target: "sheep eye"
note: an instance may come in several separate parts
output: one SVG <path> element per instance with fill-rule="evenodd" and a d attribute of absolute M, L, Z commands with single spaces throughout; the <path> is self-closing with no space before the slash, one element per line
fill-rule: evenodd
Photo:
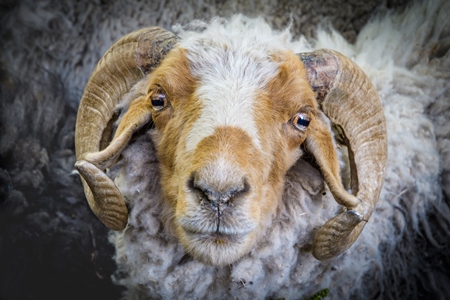
<path fill-rule="evenodd" d="M 154 109 L 157 110 L 161 110 L 163 109 L 169 105 L 169 103 L 165 94 L 163 91 L 157 91 L 152 94 L 150 98 L 151 99 L 151 103 Z"/>
<path fill-rule="evenodd" d="M 291 121 L 295 128 L 301 131 L 305 131 L 308 126 L 310 122 L 310 117 L 305 113 L 298 113 L 294 115 Z"/>

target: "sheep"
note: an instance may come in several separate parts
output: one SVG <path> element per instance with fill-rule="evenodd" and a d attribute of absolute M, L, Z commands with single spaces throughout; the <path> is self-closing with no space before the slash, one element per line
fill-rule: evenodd
<path fill-rule="evenodd" d="M 340 274 L 353 270 L 362 275 L 375 268 L 370 263 L 381 263 L 376 259 L 378 242 L 392 238 L 383 231 L 394 233 L 395 222 L 401 222 L 399 216 L 394 214 L 394 219 L 389 222 L 383 221 L 384 214 L 376 214 L 369 220 L 374 204 L 361 216 L 358 210 L 362 208 L 355 204 L 340 187 L 336 188 L 308 139 L 309 135 L 314 135 L 316 127 L 311 127 L 316 120 L 323 122 L 328 131 L 330 126 L 327 119 L 316 106 L 314 114 L 306 116 L 301 114 L 288 119 L 293 128 L 300 118 L 301 126 L 307 126 L 306 149 L 302 150 L 297 146 L 305 140 L 301 138 L 294 151 L 282 157 L 293 157 L 290 162 L 284 162 L 286 174 L 280 185 L 278 194 L 282 194 L 282 199 L 268 213 L 268 218 L 263 220 L 263 227 L 258 229 L 260 237 L 241 253 L 203 253 L 198 248 L 202 246 L 218 249 L 213 243 L 220 245 L 229 242 L 221 235 L 214 237 L 212 244 L 192 246 L 192 240 L 184 241 L 182 226 L 196 226 L 185 220 L 178 221 L 172 205 L 167 203 L 175 191 L 179 191 L 178 186 L 164 187 L 165 183 L 169 182 L 170 172 L 174 167 L 170 162 L 178 161 L 187 162 L 186 157 L 171 157 L 168 165 L 164 165 L 169 154 L 161 150 L 174 151 L 172 143 L 181 139 L 164 127 L 173 118 L 177 117 L 175 104 L 170 101 L 170 93 L 161 86 L 153 86 L 155 78 L 171 71 L 170 63 L 175 64 L 178 71 L 183 69 L 183 61 L 178 60 L 174 52 L 169 52 L 168 56 L 162 61 L 162 65 L 154 70 L 148 78 L 138 83 L 118 106 L 122 113 L 115 137 L 107 148 L 102 136 L 110 137 L 110 128 L 97 134 L 96 149 L 77 149 L 78 162 L 77 167 L 83 179 L 88 200 L 93 210 L 105 224 L 115 229 L 122 229 L 128 221 L 128 226 L 124 231 L 112 234 L 111 239 L 117 246 L 117 262 L 121 270 L 129 274 L 123 278 L 117 277 L 118 282 L 127 286 L 131 297 L 141 294 L 159 298 L 184 297 L 191 298 L 200 297 L 215 298 L 231 297 L 242 298 L 272 298 L 283 297 L 292 298 L 312 293 L 325 285 L 334 286 L 334 298 L 340 299 L 345 295 L 360 291 L 363 285 L 357 284 L 352 288 L 353 282 L 364 281 L 356 275 L 343 278 Z M 367 222 L 367 227 L 349 250 L 343 254 L 353 241 L 344 244 L 330 250 L 329 244 L 322 248 L 318 237 L 322 229 L 317 230 L 325 221 L 333 217 L 338 208 L 333 199 L 348 208 L 356 208 L 350 217 L 356 216 L 357 224 L 342 219 L 343 224 L 351 229 Z M 180 41 L 174 41 L 165 34 L 161 41 L 170 45 L 162 47 L 164 53 L 175 44 L 181 49 L 197 36 L 208 35 L 216 38 L 221 29 L 229 34 L 245 32 L 245 39 L 238 39 L 239 42 L 253 41 L 249 36 L 252 28 L 259 39 L 266 36 L 260 32 L 274 34 L 263 24 L 238 18 L 223 26 L 218 22 L 211 24 L 203 33 L 182 32 Z M 233 209 L 229 200 L 214 200 L 217 192 L 204 187 L 204 183 L 190 170 L 183 169 L 179 172 L 189 174 L 181 180 L 182 188 L 194 193 L 203 206 L 209 205 L 210 213 L 221 217 Z M 377 60 L 372 64 L 363 55 L 372 51 L 367 45 L 355 44 L 366 51 L 359 52 L 344 43 L 337 34 L 319 36 L 316 46 L 326 42 L 340 46 L 351 54 L 356 56 L 355 61 L 361 60 L 360 66 L 366 67 L 367 74 L 378 75 L 372 77 L 383 98 L 389 100 L 390 85 L 382 82 L 388 77 L 376 68 Z M 386 175 L 386 183 L 381 195 L 381 209 L 390 210 L 388 200 L 398 202 L 402 195 L 388 196 L 398 190 L 398 181 L 394 179 L 403 169 L 395 160 L 395 156 L 391 156 Z M 425 140 L 423 145 L 432 156 L 422 162 L 431 168 L 421 171 L 430 173 L 429 181 L 419 188 L 428 188 L 417 192 L 440 196 L 437 185 L 438 168 L 437 153 L 432 141 Z M 222 193 L 224 198 L 232 197 L 231 204 L 237 206 L 237 201 L 255 187 L 243 179 L 228 193 Z M 103 191 L 122 201 L 122 196 L 127 199 L 130 212 L 129 220 L 127 216 L 127 207 L 117 200 L 113 212 L 109 207 L 97 208 L 103 204 L 97 198 Z M 212 133 L 205 129 L 180 138 L 194 137 L 194 141 L 186 142 L 183 147 L 193 149 Z M 432 135 L 427 126 L 430 122 L 422 118 L 414 124 L 407 123 L 414 132 L 421 125 L 422 133 L 418 132 L 422 138 Z M 396 74 L 400 73 L 398 80 L 406 82 L 416 79 L 414 74 L 402 74 L 401 70 L 409 62 L 405 61 L 389 71 Z M 324 176 L 309 163 L 299 159 L 303 151 L 311 151 Z M 270 35 L 270 50 L 286 44 L 286 35 L 276 36 Z M 246 137 L 245 143 L 239 141 L 239 145 L 256 144 L 254 152 L 265 143 L 264 139 L 254 136 Z M 150 119 L 149 111 L 152 111 L 154 127 L 148 134 L 133 137 L 134 132 L 146 127 Z M 378 137 L 376 145 L 381 145 L 375 153 L 379 153 L 385 138 L 381 116 L 375 123 L 381 125 L 381 131 L 370 138 Z M 316 67 L 314 58 L 316 54 L 305 54 L 300 56 L 301 61 L 312 70 Z M 376 170 L 377 179 L 382 181 L 384 165 L 383 156 L 374 155 L 380 164 Z M 383 103 L 388 117 L 395 118 L 395 104 Z M 351 168 L 351 174 L 350 191 L 362 190 L 355 182 L 355 170 Z M 109 179 L 99 170 L 110 167 L 109 174 L 115 181 L 118 191 L 111 185 Z M 188 81 L 195 82 L 188 71 L 168 76 L 179 76 Z M 392 119 L 387 118 L 388 130 L 395 132 L 399 131 Z M 123 88 L 117 84 L 119 90 L 129 91 L 134 82 L 126 82 Z M 153 67 L 154 62 L 145 62 L 142 68 L 146 73 Z M 207 175 L 221 173 L 216 169 L 202 168 Z M 202 123 L 207 128 L 208 123 L 221 119 L 219 113 L 213 119 L 207 119 Z M 372 201 L 376 202 L 381 186 L 377 183 Z M 252 124 L 245 123 L 245 126 L 236 119 L 227 122 L 237 122 L 238 127 L 251 128 Z M 234 170 L 229 170 L 226 159 L 219 166 L 234 175 Z M 257 78 L 258 84 L 268 85 L 266 77 Z M 398 86 L 395 90 L 399 94 L 411 92 Z M 194 107 L 192 115 L 197 116 L 202 107 Z M 395 149 L 399 147 L 395 140 L 391 140 L 389 146 Z M 321 263 L 311 257 L 311 247 L 315 257 L 326 260 Z M 183 89 L 173 93 L 178 96 L 183 93 L 193 94 Z M 186 125 L 182 122 L 173 124 L 176 130 Z M 352 165 L 352 149 L 351 144 L 348 151 L 349 160 Z M 427 13 L 436 12 L 436 6 L 430 5 Z M 335 154 L 336 146 L 331 139 L 330 147 Z M 382 62 L 391 59 L 373 55 Z M 196 72 L 206 72 L 201 64 Z M 216 44 L 212 42 L 199 45 L 206 47 Z M 230 110 L 226 107 L 217 112 L 224 113 Z M 408 14 L 404 14 L 400 20 L 408 20 Z M 362 33 L 362 37 L 371 33 L 368 25 L 368 31 Z M 252 126 L 268 126 L 264 122 Z M 325 50 L 325 54 L 340 55 Z M 316 90 L 320 102 L 321 90 Z M 327 114 L 334 123 L 339 121 Z M 248 178 L 238 173 L 235 177 Z M 237 150 L 237 146 L 231 145 L 231 150 Z M 218 152 L 211 156 L 221 158 Z M 311 83 L 312 79 L 308 76 L 306 81 Z M 356 270 L 352 264 L 358 262 Z M 115 103 L 109 108 L 116 109 Z M 383 26 L 381 22 L 372 24 Z M 246 31 L 241 30 L 245 23 Z M 198 87 L 195 83 L 189 88 Z M 304 87 L 302 94 L 309 89 Z M 197 99 L 201 97 L 197 96 L 188 99 Z M 178 88 L 174 82 L 171 87 Z M 159 113 L 160 119 L 153 115 Z M 158 181 L 162 182 L 161 191 Z M 244 84 L 247 78 L 241 78 Z M 208 228 L 212 224 L 203 224 Z M 337 236 L 345 240 L 346 236 Z M 113 57 L 114 51 L 108 52 Z M 163 147 L 165 141 L 169 146 Z M 220 227 L 219 221 L 214 225 Z M 341 212 L 337 216 L 346 215 Z M 238 252 L 244 248 L 239 246 Z M 257 162 L 251 161 L 257 166 Z M 324 186 L 324 180 L 328 186 Z"/>
<path fill-rule="evenodd" d="M 382 186 L 387 155 L 387 139 L 384 115 L 377 93 L 365 74 L 350 60 L 337 52 L 325 50 L 296 54 L 280 46 L 283 42 L 274 36 L 260 35 L 258 26 L 247 28 L 245 40 L 237 26 L 212 28 L 180 40 L 160 28 L 142 29 L 127 35 L 110 48 L 98 65 L 86 87 L 77 116 L 76 139 L 77 163 L 89 205 L 102 222 L 111 229 L 123 230 L 128 222 L 127 203 L 136 196 L 127 193 L 123 185 L 135 187 L 137 183 L 129 181 L 133 171 L 128 169 L 116 177 L 119 190 L 102 170 L 113 166 L 135 132 L 152 121 L 154 128 L 152 134 L 160 169 L 160 180 L 163 199 L 161 217 L 164 226 L 178 241 L 191 258 L 207 265 L 223 267 L 243 261 L 264 243 L 275 241 L 269 234 L 282 215 L 279 211 L 285 209 L 281 201 L 286 173 L 302 156 L 301 144 L 313 155 L 334 198 L 342 207 L 333 218 L 327 213 L 328 220 L 315 234 L 312 253 L 317 259 L 324 260 L 332 258 L 347 250 L 357 238 L 373 212 Z M 345 190 L 340 177 L 339 161 L 328 118 L 341 129 L 351 166 L 351 194 Z M 108 128 L 118 101 L 142 73 L 148 73 L 143 84 L 121 119 L 111 143 L 104 147 L 112 129 Z M 281 242 L 264 251 L 270 257 Z M 305 197 L 295 197 L 284 202 L 303 202 Z M 308 217 L 324 220 L 319 210 Z M 134 228 L 130 225 L 125 231 L 143 230 L 147 225 Z M 178 255 L 171 265 L 179 265 L 184 258 Z M 308 225 L 293 226 L 307 232 Z M 297 239 L 283 237 L 297 244 Z M 316 199 L 315 207 L 324 200 Z M 288 213 L 284 218 L 295 219 Z M 161 65 L 152 70 L 161 61 Z"/>
<path fill-rule="evenodd" d="M 173 24 L 195 19 L 208 19 L 215 15 L 228 16 L 237 11 L 253 15 L 262 15 L 272 28 L 281 28 L 287 24 L 292 11 L 292 33 L 296 38 L 303 33 L 309 39 L 315 32 L 317 23 L 332 22 L 343 37 L 352 43 L 367 19 L 393 5 L 404 6 L 407 1 L 305 1 L 258 1 L 250 3 L 230 2 L 166 1 L 164 5 L 142 1 L 80 1 L 72 2 L 48 0 L 42 1 L 18 0 L 2 6 L 0 20 L 1 42 L 0 119 L 1 192 L 0 227 L 1 244 L 0 298 L 10 299 L 39 298 L 90 298 L 93 291 L 101 291 L 104 298 L 117 299 L 122 286 L 113 286 L 109 277 L 113 267 L 113 245 L 106 242 L 107 228 L 89 212 L 78 177 L 71 173 L 75 160 L 73 138 L 76 110 L 84 87 L 96 63 L 109 46 L 121 36 L 135 29 L 153 25 L 169 28 Z M 368 288 L 376 284 L 382 299 L 412 299 L 448 295 L 449 258 L 448 251 L 448 232 L 444 227 L 448 197 L 440 198 L 438 190 L 449 188 L 448 100 L 447 92 L 448 64 L 443 56 L 446 50 L 445 33 L 439 26 L 449 27 L 445 20 L 433 22 L 437 28 L 430 31 L 430 22 L 439 16 L 417 10 L 412 16 L 422 27 L 384 23 L 386 27 L 372 27 L 381 34 L 393 33 L 392 43 L 387 47 L 375 47 L 378 43 L 366 43 L 371 46 L 363 50 L 355 45 L 337 45 L 341 36 L 326 35 L 331 41 L 324 46 L 343 52 L 359 63 L 376 85 L 387 111 L 390 146 L 387 180 L 384 184 L 387 198 L 382 196 L 371 219 L 357 242 L 367 234 L 371 224 L 383 209 L 385 217 L 377 219 L 389 225 L 380 230 L 391 234 L 388 240 L 382 239 L 368 274 L 377 274 L 376 281 L 354 269 L 339 274 L 343 277 L 362 277 L 347 291 L 363 296 L 369 294 Z M 382 57 L 395 58 L 393 63 L 374 55 L 369 64 L 362 56 L 370 51 L 386 51 Z M 358 40 L 361 47 L 364 35 L 370 42 L 374 37 L 366 28 Z M 375 62 L 380 63 L 375 72 L 368 72 Z M 338 280 L 329 285 L 332 296 Z M 391 207 L 384 199 L 393 199 Z M 361 286 L 361 291 L 353 292 L 356 286 Z M 437 174 L 441 169 L 440 184 Z M 395 65 L 396 72 L 388 70 Z"/>

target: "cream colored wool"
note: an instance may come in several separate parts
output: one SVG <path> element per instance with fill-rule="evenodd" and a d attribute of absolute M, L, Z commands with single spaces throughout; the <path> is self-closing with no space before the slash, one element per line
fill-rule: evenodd
<path fill-rule="evenodd" d="M 445 299 L 449 296 L 450 178 L 450 113 L 449 4 L 444 1 L 428 1 L 402 13 L 391 13 L 372 22 L 355 38 L 369 18 L 393 5 L 405 5 L 405 0 L 346 0 L 286 1 L 282 0 L 226 1 L 170 0 L 164 1 L 118 0 L 87 0 L 69 1 L 47 0 L 3 0 L 0 5 L 0 151 L 0 253 L 0 298 L 11 299 L 41 298 L 52 299 L 87 299 L 98 293 L 109 299 L 115 299 L 118 291 L 109 285 L 109 244 L 103 240 L 103 225 L 90 214 L 77 176 L 71 175 L 75 158 L 73 150 L 73 132 L 76 110 L 84 87 L 96 63 L 111 44 L 125 34 L 138 28 L 157 25 L 168 28 L 177 23 L 185 24 L 194 19 L 207 20 L 215 16 L 229 17 L 237 11 L 250 16 L 262 15 L 272 28 L 285 29 L 292 15 L 291 33 L 296 40 L 306 37 L 311 45 L 305 48 L 333 47 L 355 59 L 371 77 L 380 92 L 387 116 L 390 154 L 385 187 L 377 209 L 356 245 L 342 256 L 324 266 L 324 274 L 314 271 L 320 263 L 310 259 L 308 242 L 301 248 L 299 258 L 293 263 L 300 271 L 290 278 L 292 293 L 281 282 L 288 282 L 283 272 L 271 272 L 256 260 L 240 262 L 241 269 L 223 269 L 218 282 L 241 287 L 240 292 L 249 288 L 254 291 L 256 281 L 261 292 L 276 288 L 282 297 L 304 299 L 326 286 L 331 289 L 328 299 Z M 163 290 L 175 296 L 185 284 L 199 290 L 198 296 L 207 290 L 213 272 L 205 272 L 200 281 L 190 284 L 201 276 L 183 277 L 179 267 L 167 270 L 172 275 L 152 280 L 165 272 L 162 263 L 170 265 L 182 251 L 169 242 L 158 219 L 143 211 L 132 213 L 149 222 L 150 236 L 159 237 L 165 255 L 154 256 L 163 259 L 153 265 L 146 262 L 148 256 L 144 251 L 151 246 L 143 231 L 141 241 L 133 239 L 126 245 L 135 260 L 128 265 L 122 250 L 117 254 L 118 268 L 114 280 L 129 287 L 127 294 L 130 298 L 152 287 L 154 297 Z M 313 214 L 316 201 L 333 202 L 312 187 L 322 189 L 320 184 L 300 166 L 290 172 L 290 178 L 301 181 L 303 188 L 291 189 L 297 198 L 315 195 L 311 212 L 306 204 L 295 204 L 306 212 L 288 210 L 285 215 L 295 213 L 303 223 L 304 213 Z M 142 179 L 134 177 L 139 183 L 136 201 L 157 213 L 160 209 L 142 195 L 145 188 L 154 189 L 151 195 L 159 194 L 154 157 L 141 152 L 152 165 Z M 153 144 L 143 136 L 139 147 L 136 143 L 129 151 L 140 152 Z M 329 22 L 342 34 L 316 29 Z M 266 246 L 265 251 L 283 258 L 283 251 L 278 254 Z M 292 235 L 303 230 L 289 226 Z M 130 166 L 144 167 L 131 159 Z M 238 283 L 227 281 L 242 276 Z M 267 289 L 261 282 L 271 281 Z M 146 284 L 148 288 L 139 288 L 138 283 Z M 313 181 L 308 190 L 306 179 Z M 298 236 L 306 240 L 306 232 Z M 195 298 L 194 292 L 185 298 Z M 185 258 L 185 264 L 194 265 Z M 349 45 L 342 37 L 353 42 Z"/>
<path fill-rule="evenodd" d="M 372 299 L 381 294 L 394 299 L 416 297 L 417 286 L 408 282 L 408 275 L 424 273 L 424 286 L 434 288 L 436 295 L 443 297 L 450 292 L 449 288 L 437 273 L 423 271 L 414 256 L 417 250 L 412 236 L 423 227 L 428 239 L 439 248 L 431 232 L 427 231 L 427 215 L 430 211 L 449 235 L 450 211 L 443 199 L 440 174 L 443 170 L 442 185 L 449 184 L 449 133 L 448 125 L 443 120 L 449 117 L 450 62 L 449 51 L 439 43 L 449 34 L 450 3 L 435 1 L 414 5 L 400 14 L 390 14 L 375 19 L 363 28 L 354 45 L 350 44 L 338 33 L 332 30 L 319 30 L 316 40 L 292 39 L 288 30 L 281 32 L 274 31 L 261 19 L 248 19 L 237 16 L 226 22 L 217 18 L 206 26 L 200 22 L 194 23 L 195 27 L 203 27 L 215 37 L 222 29 L 237 39 L 258 37 L 262 40 L 269 39 L 297 52 L 319 48 L 330 48 L 346 54 L 360 65 L 373 81 L 380 95 L 386 115 L 389 140 L 389 158 L 383 190 L 376 210 L 360 237 L 347 252 L 331 260 L 322 262 L 313 258 L 310 252 L 314 231 L 335 213 L 337 206 L 324 185 L 319 172 L 301 159 L 286 175 L 285 193 L 272 222 L 250 253 L 232 265 L 225 267 L 208 266 L 191 258 L 159 218 L 165 207 L 160 194 L 157 159 L 151 138 L 153 133 L 142 136 L 124 151 L 122 162 L 111 171 L 111 175 L 129 203 L 131 210 L 128 228 L 122 232 L 111 234 L 110 239 L 116 246 L 116 260 L 118 267 L 114 281 L 128 288 L 123 297 L 130 299 L 160 298 L 199 299 L 303 299 L 324 288 L 330 288 L 329 299 Z M 181 36 L 186 38 L 195 33 L 178 28 Z M 398 282 L 392 283 L 386 272 L 397 274 Z"/>

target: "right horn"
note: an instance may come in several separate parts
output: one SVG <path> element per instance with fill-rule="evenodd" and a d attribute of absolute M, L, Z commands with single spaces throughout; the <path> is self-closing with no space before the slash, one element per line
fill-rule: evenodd
<path fill-rule="evenodd" d="M 128 222 L 128 210 L 122 195 L 111 179 L 104 173 L 104 169 L 120 154 L 127 144 L 135 131 L 150 121 L 150 111 L 139 108 L 140 104 L 133 100 L 129 110 L 134 109 L 134 114 L 128 114 L 128 119 L 132 116 L 131 122 L 125 122 L 127 126 L 120 125 L 113 140 L 109 143 L 113 130 L 113 124 L 117 116 L 116 107 L 122 98 L 138 81 L 155 68 L 178 41 L 178 37 L 172 33 L 158 27 L 152 27 L 134 31 L 123 37 L 106 52 L 97 65 L 86 86 L 78 110 L 75 133 L 75 147 L 77 160 L 75 167 L 79 172 L 89 206 L 96 216 L 109 228 L 115 230 L 123 230 Z"/>
<path fill-rule="evenodd" d="M 368 77 L 353 61 L 336 51 L 322 49 L 313 52 L 298 54 L 306 69 L 308 82 L 315 93 L 318 102 L 322 111 L 342 132 L 348 151 L 351 173 L 351 188 L 353 195 L 349 194 L 344 188 L 338 172 L 330 172 L 326 159 L 329 150 L 322 150 L 312 141 L 307 141 L 306 145 L 314 148 L 313 153 L 324 175 L 326 181 L 336 201 L 344 206 L 344 210 L 327 222 L 318 230 L 313 243 L 313 256 L 320 260 L 330 259 L 340 254 L 349 248 L 357 238 L 374 210 L 379 197 L 384 180 L 384 174 L 387 158 L 387 133 L 384 112 L 376 90 Z"/>

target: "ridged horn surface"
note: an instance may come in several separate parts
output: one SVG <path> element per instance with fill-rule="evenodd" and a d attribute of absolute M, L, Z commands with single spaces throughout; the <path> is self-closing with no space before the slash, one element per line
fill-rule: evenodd
<path fill-rule="evenodd" d="M 335 51 L 323 49 L 308 53 L 302 53 L 298 55 L 306 67 L 308 80 L 313 90 L 316 94 L 317 100 L 322 110 L 335 125 L 342 129 L 344 140 L 348 149 L 351 172 L 351 183 L 352 195 L 338 187 L 329 187 L 334 197 L 342 197 L 342 193 L 348 193 L 349 204 L 355 195 L 358 200 L 357 205 L 348 206 L 343 211 L 323 225 L 316 234 L 313 246 L 313 255 L 318 259 L 323 260 L 332 258 L 340 254 L 349 248 L 359 236 L 364 226 L 369 219 L 375 207 L 379 197 L 384 179 L 384 174 L 387 158 L 387 136 L 385 118 L 382 106 L 376 90 L 367 76 L 352 60 Z M 347 203 L 343 200 L 338 203 Z"/>
<path fill-rule="evenodd" d="M 113 122 L 116 113 L 115 108 L 125 93 L 129 91 L 135 83 L 153 70 L 173 47 L 177 43 L 178 39 L 174 34 L 158 27 L 151 27 L 134 31 L 118 40 L 103 56 L 94 70 L 85 88 L 78 110 L 75 133 L 75 146 L 77 161 L 75 165 L 80 174 L 87 200 L 94 214 L 108 227 L 114 230 L 122 230 L 126 226 L 128 219 L 128 210 L 122 195 L 113 182 L 104 173 L 104 169 L 113 158 L 119 155 L 128 142 L 131 134 L 127 133 L 124 138 L 120 138 L 112 146 L 101 151 L 108 143 L 111 138 Z"/>

